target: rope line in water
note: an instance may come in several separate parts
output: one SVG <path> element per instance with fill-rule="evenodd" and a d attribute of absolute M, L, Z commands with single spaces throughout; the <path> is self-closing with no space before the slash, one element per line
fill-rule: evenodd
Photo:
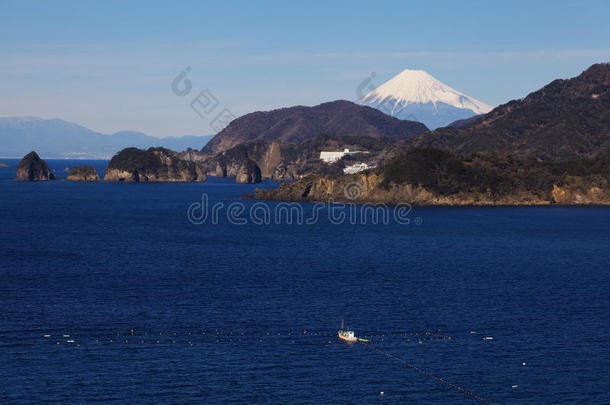
<path fill-rule="evenodd" d="M 369 344 L 364 344 L 365 347 L 378 353 L 390 359 L 398 362 L 409 368 L 413 369 L 419 373 L 425 376 L 430 377 L 441 383 L 446 385 L 457 391 L 469 396 L 478 401 L 482 403 L 491 404 L 491 402 L 483 398 L 479 395 L 463 387 L 451 382 L 446 380 L 427 371 L 396 356 L 378 349 L 374 347 Z"/>

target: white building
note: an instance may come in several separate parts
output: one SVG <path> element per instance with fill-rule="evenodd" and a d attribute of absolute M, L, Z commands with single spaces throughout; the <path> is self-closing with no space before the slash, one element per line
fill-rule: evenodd
<path fill-rule="evenodd" d="M 375 165 L 370 165 L 366 163 L 362 162 L 345 167 L 343 170 L 344 174 L 353 174 L 369 169 L 374 168 L 377 166 Z"/>
<path fill-rule="evenodd" d="M 345 148 L 344 151 L 340 151 L 336 152 L 332 151 L 321 151 L 320 154 L 320 159 L 326 163 L 333 163 L 339 160 L 344 156 L 350 153 L 349 149 Z"/>
<path fill-rule="evenodd" d="M 328 163 L 332 163 L 336 162 L 346 155 L 353 154 L 362 153 L 366 153 L 368 152 L 358 151 L 351 151 L 347 148 L 342 151 L 334 152 L 336 151 L 321 151 L 320 153 L 320 157 L 319 157 L 323 162 Z"/>

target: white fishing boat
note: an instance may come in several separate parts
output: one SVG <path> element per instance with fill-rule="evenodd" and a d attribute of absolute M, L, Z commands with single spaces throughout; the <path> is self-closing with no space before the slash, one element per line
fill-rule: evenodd
<path fill-rule="evenodd" d="M 347 342 L 356 342 L 358 341 L 356 336 L 355 335 L 354 331 L 340 330 L 339 332 L 338 330 L 338 335 L 339 339 L 340 339 Z"/>
<path fill-rule="evenodd" d="M 337 332 L 338 336 L 339 339 L 348 342 L 352 343 L 356 342 L 365 343 L 370 343 L 370 340 L 361 338 L 359 338 L 355 336 L 355 332 L 351 330 L 346 330 L 344 325 L 344 321 L 342 321 L 342 325 L 341 328 L 342 329 Z"/>

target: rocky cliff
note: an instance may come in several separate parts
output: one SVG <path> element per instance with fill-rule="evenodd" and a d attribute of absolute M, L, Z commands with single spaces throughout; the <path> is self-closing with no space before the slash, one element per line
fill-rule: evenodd
<path fill-rule="evenodd" d="M 214 156 L 207 155 L 193 150 L 182 152 L 178 155 L 184 159 L 199 162 L 209 175 L 224 177 L 237 177 L 238 173 L 248 172 L 248 182 L 257 182 L 263 179 L 271 179 L 282 182 L 296 180 L 313 173 L 340 174 L 345 163 L 353 161 L 382 161 L 394 155 L 400 142 L 385 138 L 377 139 L 369 137 L 339 136 L 322 135 L 297 144 L 274 141 L 260 141 L 243 143 Z M 319 158 L 320 150 L 342 150 L 346 148 L 366 152 L 349 156 L 334 164 L 324 164 Z M 240 176 L 243 182 L 246 177 Z"/>
<path fill-rule="evenodd" d="M 235 177 L 237 183 L 258 183 L 262 180 L 260 167 L 252 160 L 249 159 L 245 162 L 237 169 Z"/>
<path fill-rule="evenodd" d="M 67 179 L 69 181 L 99 181 L 100 178 L 95 168 L 91 166 L 76 166 L 71 168 L 68 174 Z"/>
<path fill-rule="evenodd" d="M 194 162 L 181 159 L 173 151 L 163 148 L 151 148 L 147 150 L 143 150 L 135 148 L 125 148 L 113 157 L 109 164 L 105 174 L 104 180 L 112 182 L 202 182 L 206 180 L 206 176 L 204 171 L 200 164 Z"/>
<path fill-rule="evenodd" d="M 49 168 L 46 162 L 40 158 L 36 152 L 32 151 L 25 156 L 19 163 L 17 167 L 16 180 L 25 181 L 40 181 L 53 180 L 56 178 Z"/>

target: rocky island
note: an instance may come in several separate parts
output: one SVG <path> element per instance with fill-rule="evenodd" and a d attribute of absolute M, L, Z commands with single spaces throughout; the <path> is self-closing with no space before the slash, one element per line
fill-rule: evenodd
<path fill-rule="evenodd" d="M 0 167 L 5 168 L 10 166 L 5 163 L 1 162 L 0 163 Z"/>
<path fill-rule="evenodd" d="M 198 163 L 181 159 L 177 157 L 175 152 L 164 148 L 151 148 L 147 150 L 143 150 L 135 148 L 126 148 L 115 155 L 111 160 L 105 172 L 104 180 L 111 182 L 204 182 L 207 178 L 202 168 Z"/>
<path fill-rule="evenodd" d="M 41 181 L 54 180 L 55 176 L 49 168 L 47 163 L 39 157 L 36 152 L 32 151 L 23 157 L 17 167 L 17 171 L 15 180 L 22 181 Z"/>
<path fill-rule="evenodd" d="M 68 174 L 67 179 L 69 181 L 99 181 L 100 178 L 95 168 L 91 166 L 76 166 L 71 168 Z"/>

